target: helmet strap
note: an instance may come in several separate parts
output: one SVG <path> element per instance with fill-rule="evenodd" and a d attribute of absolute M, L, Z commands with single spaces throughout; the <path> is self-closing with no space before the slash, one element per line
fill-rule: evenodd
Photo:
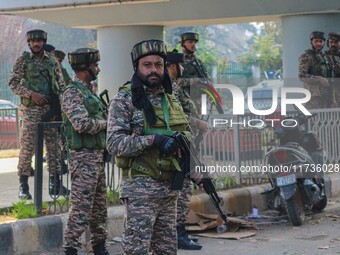
<path fill-rule="evenodd" d="M 194 51 L 189 50 L 184 44 L 183 42 L 182 47 L 184 47 L 186 51 L 186 53 L 187 53 L 191 55 L 192 54 L 194 54 Z"/>
<path fill-rule="evenodd" d="M 97 76 L 96 75 L 90 67 L 88 67 L 87 71 L 88 71 L 92 79 L 92 80 L 96 80 Z"/>

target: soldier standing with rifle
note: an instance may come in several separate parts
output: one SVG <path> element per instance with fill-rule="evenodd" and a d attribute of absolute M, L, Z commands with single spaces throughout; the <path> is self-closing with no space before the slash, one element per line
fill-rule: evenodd
<path fill-rule="evenodd" d="M 315 109 L 326 108 L 330 107 L 335 103 L 334 96 L 332 92 L 330 83 L 328 78 L 332 76 L 331 64 L 325 54 L 322 50 L 324 46 L 325 40 L 324 33 L 319 31 L 313 31 L 310 35 L 310 40 L 312 48 L 307 50 L 299 57 L 298 76 L 300 80 L 304 83 L 304 87 L 311 92 L 311 97 L 310 101 L 306 104 L 309 109 Z"/>
<path fill-rule="evenodd" d="M 190 98 L 187 92 L 184 91 L 178 84 L 177 80 L 181 77 L 183 70 L 184 54 L 176 52 L 168 52 L 167 57 L 166 66 L 172 82 L 172 86 L 174 93 L 178 99 L 186 115 L 190 122 L 190 127 L 198 129 L 205 131 L 207 128 L 206 122 L 199 119 L 196 107 L 194 103 Z M 195 242 L 199 241 L 195 238 L 189 238 L 186 231 L 185 227 L 185 223 L 187 219 L 187 215 L 191 196 L 192 182 L 188 177 L 183 180 L 183 187 L 179 194 L 177 206 L 177 232 L 178 248 L 188 250 L 200 250 L 203 246 Z"/>
<path fill-rule="evenodd" d="M 100 59 L 99 50 L 90 48 L 82 48 L 69 53 L 69 61 L 73 70 L 75 71 L 75 77 L 74 81 L 68 84 L 62 95 L 62 109 L 66 136 L 67 146 L 69 150 L 69 170 L 71 174 L 71 206 L 66 229 L 64 234 L 65 240 L 64 246 L 66 255 L 74 255 L 78 254 L 77 249 L 81 248 L 80 238 L 84 231 L 89 227 L 91 234 L 91 243 L 93 247 L 94 255 L 109 255 L 105 245 L 107 236 L 107 232 L 105 227 L 107 218 L 107 211 L 106 190 L 104 166 L 104 153 L 106 145 L 106 138 L 107 116 L 105 107 L 100 100 L 91 90 L 91 81 L 95 80 L 100 70 L 97 63 Z"/>
<path fill-rule="evenodd" d="M 205 66 L 203 62 L 195 56 L 196 49 L 196 45 L 199 40 L 199 34 L 192 32 L 187 32 L 180 35 L 180 41 L 182 49 L 184 56 L 184 60 L 185 60 L 183 65 L 184 69 L 181 77 L 179 80 L 179 85 L 188 93 L 189 93 L 197 108 L 199 111 L 201 108 L 201 97 L 197 85 L 201 83 L 211 83 L 210 78 L 208 74 Z"/>
<path fill-rule="evenodd" d="M 47 40 L 47 33 L 42 30 L 32 30 L 27 32 L 26 37 L 31 52 L 24 52 L 17 60 L 13 67 L 9 82 L 9 86 L 12 91 L 20 97 L 21 101 L 20 110 L 22 117 L 20 141 L 20 149 L 18 169 L 19 181 L 19 199 L 31 199 L 32 197 L 29 191 L 28 180 L 30 173 L 32 157 L 34 153 L 37 125 L 44 117 L 49 116 L 53 118 L 61 111 L 57 109 L 59 100 L 58 94 L 64 89 L 65 85 L 59 63 L 51 56 L 44 51 L 44 46 Z M 44 134 L 48 166 L 48 170 L 50 174 L 50 195 L 56 191 L 64 194 L 68 192 L 66 188 L 61 185 L 60 178 L 60 162 L 56 159 L 60 159 L 60 151 L 56 141 L 57 133 L 57 129 L 45 129 Z M 60 181 L 54 182 L 55 178 Z"/>
<path fill-rule="evenodd" d="M 169 137 L 176 131 L 186 131 L 188 122 L 180 104 L 172 93 L 172 86 L 171 81 L 165 69 L 166 51 L 164 43 L 159 40 L 149 40 L 136 43 L 131 52 L 132 63 L 135 71 L 131 81 L 120 88 L 118 93 L 110 103 L 107 136 L 107 148 L 110 154 L 116 155 L 116 165 L 123 169 L 123 178 L 121 196 L 126 210 L 125 223 L 121 245 L 125 254 L 145 254 L 166 255 L 177 255 L 176 222 L 176 207 L 178 195 L 178 191 L 172 190 L 172 182 L 176 172 L 180 171 L 179 161 L 180 157 L 179 151 L 180 147 L 173 137 Z"/>
<path fill-rule="evenodd" d="M 331 62 L 331 86 L 333 94 L 335 99 L 335 103 L 333 103 L 333 107 L 339 107 L 340 105 L 340 34 L 333 32 L 332 32 L 328 34 L 327 45 L 329 49 L 325 52 L 326 55 L 329 59 L 330 64 Z"/>
<path fill-rule="evenodd" d="M 201 107 L 201 93 L 199 89 L 198 84 L 210 83 L 210 78 L 202 61 L 195 56 L 196 49 L 196 45 L 199 40 L 199 34 L 192 32 L 187 32 L 180 35 L 180 41 L 184 57 L 183 72 L 181 76 L 178 80 L 178 84 L 183 91 L 188 94 L 195 104 L 197 117 L 198 119 L 200 118 L 197 111 L 200 111 Z M 178 236 L 185 242 L 179 240 L 179 245 L 181 249 L 195 250 L 202 249 L 201 245 L 196 244 L 189 239 L 185 229 L 184 223 L 186 222 L 189 204 L 190 199 L 192 195 L 192 183 L 186 182 L 189 186 L 185 188 L 181 193 L 182 198 L 185 196 L 189 198 L 183 200 L 188 204 L 185 206 L 183 201 L 178 210 L 179 219 L 181 221 L 178 226 Z M 190 125 L 194 128 L 195 140 L 195 144 L 198 149 L 201 142 L 203 131 L 207 129 L 202 125 Z M 191 112 L 192 114 L 196 113 Z"/>

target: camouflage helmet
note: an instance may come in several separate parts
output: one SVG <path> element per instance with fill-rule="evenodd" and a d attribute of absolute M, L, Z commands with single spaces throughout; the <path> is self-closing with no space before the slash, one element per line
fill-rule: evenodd
<path fill-rule="evenodd" d="M 328 40 L 331 39 L 335 41 L 340 41 L 340 34 L 334 32 L 330 32 L 328 35 Z"/>
<path fill-rule="evenodd" d="M 310 40 L 312 40 L 316 38 L 319 39 L 321 39 L 325 41 L 325 39 L 324 32 L 318 31 L 313 31 L 310 35 Z"/>
<path fill-rule="evenodd" d="M 45 41 L 46 43 L 47 39 L 47 33 L 45 31 L 37 29 L 33 30 L 31 30 L 26 33 L 26 38 L 28 43 L 31 39 L 41 39 Z"/>
<path fill-rule="evenodd" d="M 184 54 L 176 52 L 168 52 L 167 55 L 167 64 L 171 64 L 184 63 Z"/>
<path fill-rule="evenodd" d="M 166 59 L 167 53 L 166 46 L 163 41 L 154 39 L 150 39 L 152 40 L 148 40 L 142 41 L 134 45 L 132 50 L 131 53 L 131 57 L 134 68 L 135 70 L 139 60 L 144 57 L 150 55 L 158 55 L 164 59 L 165 61 Z"/>
<path fill-rule="evenodd" d="M 65 57 L 65 53 L 63 51 L 59 50 L 55 50 L 54 53 L 55 57 L 59 58 L 62 62 L 63 61 Z"/>
<path fill-rule="evenodd" d="M 185 32 L 187 33 L 182 33 L 180 36 L 180 41 L 182 45 L 186 40 L 192 40 L 198 42 L 199 40 L 199 35 L 197 33 L 191 32 Z"/>
<path fill-rule="evenodd" d="M 99 50 L 92 48 L 79 48 L 72 52 L 68 53 L 68 60 L 71 65 L 82 65 L 84 64 L 88 66 L 92 63 L 96 63 L 96 62 L 100 61 L 100 55 Z"/>

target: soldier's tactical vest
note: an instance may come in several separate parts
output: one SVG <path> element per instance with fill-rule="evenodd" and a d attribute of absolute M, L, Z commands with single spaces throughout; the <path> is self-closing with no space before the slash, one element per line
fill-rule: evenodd
<path fill-rule="evenodd" d="M 80 133 L 76 131 L 67 117 L 63 112 L 64 130 L 66 138 L 68 144 L 68 148 L 72 150 L 83 149 L 97 150 L 106 148 L 106 130 L 103 130 L 94 135 L 89 134 L 85 133 Z M 77 88 L 83 95 L 83 102 L 86 109 L 90 118 L 101 120 L 106 120 L 107 116 L 101 102 L 99 98 L 91 92 L 91 91 L 81 84 L 76 82 L 71 82 L 66 88 Z"/>
<path fill-rule="evenodd" d="M 204 66 L 202 62 L 194 56 L 194 61 L 185 61 L 183 64 L 184 69 L 181 77 L 184 78 L 208 78 L 207 73 Z"/>
<path fill-rule="evenodd" d="M 179 163 L 175 157 L 171 156 L 166 157 L 162 155 L 156 146 L 152 146 L 145 150 L 144 150 L 142 154 L 136 157 L 116 157 L 116 165 L 121 168 L 128 171 L 123 171 L 123 176 L 130 178 L 140 176 L 149 176 L 158 180 L 172 180 L 177 170 L 180 171 Z M 151 127 L 144 116 L 144 132 L 148 135 L 159 133 L 170 136 L 176 131 L 185 131 L 188 123 L 188 121 L 179 103 L 173 94 L 164 93 L 162 100 L 162 106 L 153 105 L 157 117 L 158 115 L 157 121 L 154 126 Z M 120 88 L 120 91 L 124 91 L 131 95 L 131 84 L 127 84 Z"/>
<path fill-rule="evenodd" d="M 33 57 L 32 59 L 29 52 L 24 52 L 23 55 L 26 65 L 26 70 L 23 81 L 23 85 L 35 92 L 42 94 L 49 100 L 50 98 L 50 88 L 55 90 L 56 83 L 56 79 L 54 70 L 55 66 L 54 58 L 51 56 L 43 58 L 43 61 L 41 66 L 37 64 Z M 32 106 L 36 104 L 29 98 L 21 97 L 21 103 L 26 106 Z M 50 78 L 51 83 L 49 87 L 48 80 Z M 56 93 L 58 91 L 53 91 Z"/>
<path fill-rule="evenodd" d="M 317 76 L 321 76 L 327 78 L 327 77 L 331 77 L 331 67 L 329 62 L 326 56 L 315 51 L 311 49 L 307 50 L 305 52 L 313 56 L 314 60 L 313 61 L 314 64 L 312 65 L 310 70 L 310 74 Z"/>

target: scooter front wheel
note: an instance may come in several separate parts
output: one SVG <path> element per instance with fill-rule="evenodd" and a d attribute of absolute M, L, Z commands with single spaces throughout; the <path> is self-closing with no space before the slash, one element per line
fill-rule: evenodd
<path fill-rule="evenodd" d="M 295 192 L 295 193 L 290 199 L 286 200 L 286 208 L 288 216 L 291 222 L 294 226 L 300 226 L 304 220 L 305 218 L 305 214 L 304 207 L 302 203 L 301 197 L 299 193 L 300 192 Z"/>
<path fill-rule="evenodd" d="M 324 195 L 321 200 L 317 202 L 317 203 L 313 205 L 312 210 L 317 213 L 321 212 L 327 205 L 327 197 L 328 196 Z"/>

